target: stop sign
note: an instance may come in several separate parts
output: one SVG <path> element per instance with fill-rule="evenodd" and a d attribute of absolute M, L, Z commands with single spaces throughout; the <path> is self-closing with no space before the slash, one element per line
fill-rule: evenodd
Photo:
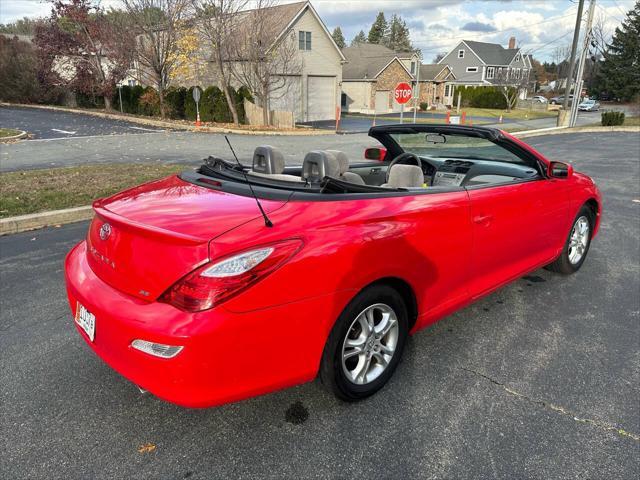
<path fill-rule="evenodd" d="M 400 82 L 395 88 L 394 93 L 395 101 L 400 104 L 404 104 L 408 102 L 412 97 L 412 88 L 410 84 L 406 82 Z"/>

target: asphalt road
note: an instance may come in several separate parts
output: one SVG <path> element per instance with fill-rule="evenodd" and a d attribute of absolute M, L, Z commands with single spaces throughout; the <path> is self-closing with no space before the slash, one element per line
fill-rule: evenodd
<path fill-rule="evenodd" d="M 73 138 L 101 135 L 136 134 L 163 131 L 163 129 L 129 122 L 67 112 L 24 107 L 9 107 L 1 106 L 0 111 L 0 127 L 11 128 L 27 131 L 32 139 L 50 139 Z"/>
<path fill-rule="evenodd" d="M 580 273 L 566 277 L 538 270 L 411 338 L 404 359 L 389 385 L 373 397 L 357 404 L 340 403 L 316 382 L 215 409 L 187 410 L 138 393 L 136 388 L 101 362 L 74 330 L 65 297 L 62 264 L 65 253 L 86 234 L 85 223 L 0 238 L 0 470 L 2 478 L 156 478 L 160 479 L 261 478 L 371 478 L 636 479 L 640 474 L 640 356 L 640 141 L 634 134 L 583 134 L 533 138 L 530 143 L 552 158 L 573 161 L 576 168 L 592 175 L 603 190 L 605 201 L 603 226 Z"/>

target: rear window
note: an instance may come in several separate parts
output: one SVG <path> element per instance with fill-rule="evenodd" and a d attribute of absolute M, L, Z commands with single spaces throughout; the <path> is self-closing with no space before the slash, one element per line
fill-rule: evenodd
<path fill-rule="evenodd" d="M 526 164 L 521 158 L 502 147 L 484 138 L 473 137 L 465 135 L 459 135 L 436 133 L 395 133 L 390 136 L 406 151 L 424 157 L 495 161 L 519 164 Z"/>

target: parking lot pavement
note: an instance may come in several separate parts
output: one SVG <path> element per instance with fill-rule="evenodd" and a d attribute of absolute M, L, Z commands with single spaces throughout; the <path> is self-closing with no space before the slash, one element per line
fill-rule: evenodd
<path fill-rule="evenodd" d="M 25 141 L 0 146 L 0 172 L 27 169 L 80 165 L 90 163 L 113 162 L 149 162 L 182 163 L 189 165 L 201 164 L 203 158 L 212 155 L 233 161 L 233 157 L 223 135 L 217 134 L 189 132 L 163 132 L 140 135 L 108 135 L 86 138 L 72 138 L 48 141 Z M 336 149 L 344 151 L 353 160 L 362 160 L 365 147 L 378 144 L 365 134 L 345 135 L 296 136 L 230 135 L 228 137 L 241 161 L 250 165 L 254 149 L 259 145 L 272 145 L 280 148 L 289 164 L 301 164 L 306 153 L 312 150 Z"/>
<path fill-rule="evenodd" d="M 65 298 L 62 268 L 63 255 L 86 234 L 86 222 L 0 238 L 0 388 L 0 470 L 5 478 L 125 478 L 200 479 L 246 477 L 257 478 L 374 478 L 635 479 L 639 477 L 640 419 L 640 367 L 638 357 L 640 330 L 640 202 L 640 148 L 635 134 L 565 135 L 532 138 L 530 143 L 555 160 L 572 160 L 576 168 L 593 176 L 604 192 L 604 216 L 601 230 L 580 273 L 566 278 L 540 269 L 412 337 L 403 360 L 390 384 L 372 398 L 356 404 L 343 404 L 324 391 L 317 382 L 214 409 L 186 410 L 138 393 L 137 389 L 101 362 L 75 332 Z"/>
<path fill-rule="evenodd" d="M 163 131 L 163 129 L 124 121 L 68 112 L 25 107 L 9 107 L 1 106 L 0 111 L 0 126 L 8 128 L 23 130 L 31 134 L 32 139 L 45 139 L 74 138 L 101 135 L 134 134 Z"/>

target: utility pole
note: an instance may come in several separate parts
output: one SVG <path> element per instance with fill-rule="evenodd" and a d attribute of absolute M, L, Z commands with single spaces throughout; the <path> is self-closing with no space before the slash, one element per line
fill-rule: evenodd
<path fill-rule="evenodd" d="M 578 108 L 578 102 L 575 94 L 581 95 L 583 84 L 583 77 L 586 60 L 592 35 L 592 27 L 596 0 L 590 0 L 589 8 L 584 40 L 584 44 L 578 67 L 578 72 L 576 78 L 576 86 L 574 94 L 574 100 L 572 104 L 569 125 L 571 127 L 575 126 L 577 120 Z"/>
<path fill-rule="evenodd" d="M 419 100 L 420 92 L 420 78 L 421 60 L 421 56 L 418 55 L 416 65 L 417 70 L 416 81 L 416 86 L 414 90 L 415 99 L 414 104 L 414 108 L 413 123 L 416 124 L 417 111 L 420 104 Z"/>
<path fill-rule="evenodd" d="M 566 112 L 567 110 L 571 88 L 573 81 L 574 65 L 582 18 L 584 4 L 584 0 L 579 0 L 576 22 L 574 32 L 570 57 L 569 68 L 567 78 L 563 106 L 563 111 L 565 111 L 558 115 L 558 126 L 565 125 Z"/>

